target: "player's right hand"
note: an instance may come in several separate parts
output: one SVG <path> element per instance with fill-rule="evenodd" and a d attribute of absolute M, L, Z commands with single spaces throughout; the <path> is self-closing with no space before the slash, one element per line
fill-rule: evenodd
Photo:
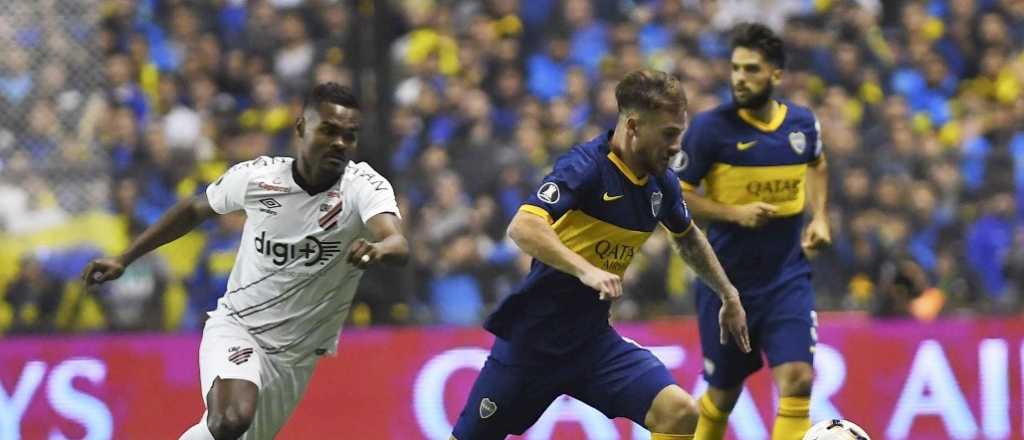
<path fill-rule="evenodd" d="M 617 275 L 607 272 L 596 267 L 593 267 L 582 275 L 580 279 L 584 284 L 593 289 L 598 291 L 600 300 L 613 300 L 621 297 L 623 291 L 621 277 Z"/>
<path fill-rule="evenodd" d="M 778 207 L 769 203 L 761 202 L 753 202 L 748 204 L 733 206 L 733 221 L 742 226 L 750 228 L 758 227 L 771 218 L 777 213 Z"/>
<path fill-rule="evenodd" d="M 751 348 L 746 319 L 746 315 L 738 294 L 733 294 L 725 299 L 719 313 L 720 335 L 720 344 L 726 345 L 730 337 L 735 340 L 740 349 L 745 353 L 749 353 Z"/>
<path fill-rule="evenodd" d="M 82 277 L 87 287 L 104 283 L 105 282 L 119 278 L 123 273 L 125 269 L 125 265 L 118 259 L 114 258 L 100 258 L 93 260 L 87 264 L 82 273 Z"/>

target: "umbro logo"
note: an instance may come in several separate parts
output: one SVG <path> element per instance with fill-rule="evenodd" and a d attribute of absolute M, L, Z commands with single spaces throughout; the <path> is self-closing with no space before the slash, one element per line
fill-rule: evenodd
<path fill-rule="evenodd" d="M 236 346 L 228 349 L 229 354 L 228 359 L 231 362 L 237 365 L 240 365 L 248 361 L 253 353 L 253 348 L 249 347 L 245 348 L 241 348 Z"/>
<path fill-rule="evenodd" d="M 273 215 L 278 213 L 272 209 L 280 208 L 282 206 L 279 202 L 272 198 L 266 198 L 258 200 L 265 208 L 260 208 L 260 211 Z"/>

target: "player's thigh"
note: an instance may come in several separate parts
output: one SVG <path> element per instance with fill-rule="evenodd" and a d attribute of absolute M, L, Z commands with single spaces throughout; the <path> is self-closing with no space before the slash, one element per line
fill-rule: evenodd
<path fill-rule="evenodd" d="M 285 425 L 297 406 L 303 395 L 311 377 L 318 357 L 311 357 L 300 361 L 287 363 L 276 360 L 272 356 L 265 358 L 263 373 L 263 386 L 260 391 L 256 416 L 251 427 L 240 440 L 249 440 L 272 439 Z"/>
<path fill-rule="evenodd" d="M 667 387 L 676 384 L 675 380 L 662 362 L 649 351 L 633 341 L 622 337 L 612 331 L 609 337 L 615 338 L 606 344 L 599 356 L 583 360 L 591 365 L 591 373 L 579 379 L 573 386 L 568 394 L 597 409 L 610 418 L 626 417 L 641 425 L 645 425 L 646 416 L 659 393 Z"/>
<path fill-rule="evenodd" d="M 745 379 L 763 366 L 760 350 L 760 307 L 756 304 L 748 305 L 745 299 L 744 305 L 747 317 L 751 346 L 751 353 L 743 353 L 731 337 L 725 345 L 721 344 L 720 336 L 719 313 L 722 304 L 717 295 L 704 285 L 697 288 L 697 314 L 700 340 L 703 356 L 704 378 L 711 386 L 721 389 L 730 389 L 739 386 Z"/>
<path fill-rule="evenodd" d="M 243 328 L 223 318 L 211 318 L 205 325 L 199 351 L 201 390 L 205 405 L 209 408 L 208 396 L 218 378 L 224 380 L 230 379 L 249 382 L 255 386 L 257 390 L 262 387 L 261 370 L 262 372 L 261 358 L 265 355 Z M 218 388 L 225 386 L 221 384 Z"/>
<path fill-rule="evenodd" d="M 473 386 L 453 430 L 452 435 L 459 440 L 503 440 L 508 434 L 521 434 L 535 422 L 557 396 L 561 394 L 556 384 L 550 379 L 558 373 L 539 368 L 531 368 L 509 365 L 501 362 L 489 356 Z"/>
<path fill-rule="evenodd" d="M 772 294 L 770 309 L 765 314 L 764 322 L 759 331 L 762 346 L 771 367 L 775 367 L 786 363 L 797 362 L 813 365 L 813 355 L 817 339 L 817 318 L 814 308 L 814 294 L 809 278 L 802 277 L 784 285 Z"/>

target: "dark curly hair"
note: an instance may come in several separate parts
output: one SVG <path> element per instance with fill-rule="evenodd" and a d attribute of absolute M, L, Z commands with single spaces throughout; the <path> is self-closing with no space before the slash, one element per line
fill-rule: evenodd
<path fill-rule="evenodd" d="M 734 51 L 737 47 L 742 47 L 755 50 L 761 53 L 768 62 L 778 68 L 784 68 L 786 59 L 783 40 L 778 36 L 768 27 L 759 23 L 742 23 L 733 28 L 732 35 L 731 47 Z"/>
<path fill-rule="evenodd" d="M 343 85 L 333 82 L 327 82 L 319 84 L 312 88 L 305 98 L 303 106 L 303 110 L 314 109 L 320 104 L 325 102 L 352 109 L 359 109 L 359 105 L 357 100 L 351 89 Z"/>

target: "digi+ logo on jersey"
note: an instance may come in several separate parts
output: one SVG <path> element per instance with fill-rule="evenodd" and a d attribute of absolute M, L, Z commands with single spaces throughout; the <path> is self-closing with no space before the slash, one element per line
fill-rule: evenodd
<path fill-rule="evenodd" d="M 294 244 L 277 242 L 266 238 L 266 232 L 262 231 L 255 239 L 255 250 L 261 255 L 273 257 L 272 262 L 279 267 L 301 258 L 305 260 L 304 266 L 323 265 L 341 251 L 341 241 L 320 241 L 314 235 L 309 235 L 299 242 Z"/>
<path fill-rule="evenodd" d="M 747 184 L 746 189 L 749 194 L 766 203 L 781 203 L 796 200 L 800 191 L 801 179 L 778 179 L 767 181 L 752 181 Z"/>
<path fill-rule="evenodd" d="M 636 248 L 631 245 L 612 242 L 608 240 L 600 240 L 594 246 L 594 252 L 602 261 L 602 269 L 610 271 L 624 271 L 633 258 L 636 252 Z"/>

